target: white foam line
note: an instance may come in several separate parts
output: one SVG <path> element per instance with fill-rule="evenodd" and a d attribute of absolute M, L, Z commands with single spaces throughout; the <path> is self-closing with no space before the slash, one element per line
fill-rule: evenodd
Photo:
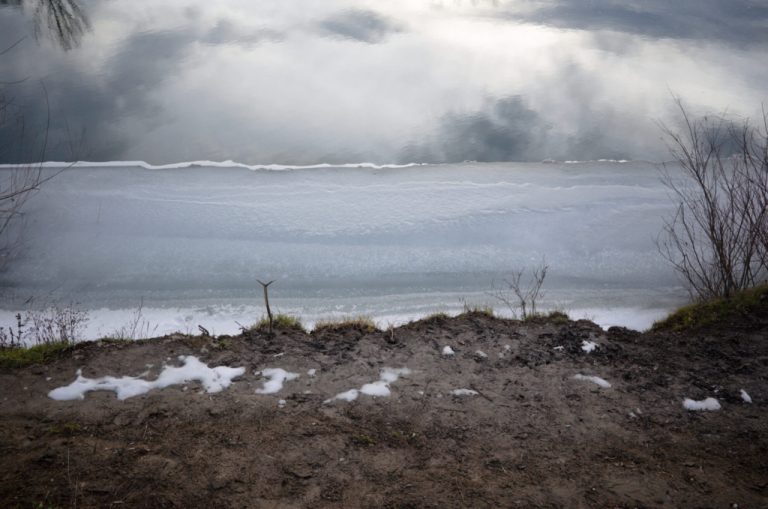
<path fill-rule="evenodd" d="M 233 379 L 246 373 L 244 367 L 234 368 L 223 366 L 212 368 L 201 362 L 195 356 L 178 356 L 183 365 L 178 367 L 166 366 L 155 381 L 146 380 L 139 377 L 115 377 L 109 376 L 93 379 L 82 376 L 82 370 L 77 370 L 77 379 L 67 386 L 57 388 L 49 392 L 48 396 L 53 399 L 62 401 L 67 400 L 84 399 L 85 392 L 103 390 L 115 392 L 119 401 L 146 393 L 153 389 L 160 389 L 173 385 L 182 384 L 192 381 L 200 381 L 207 393 L 217 393 L 230 386 Z"/>
<path fill-rule="evenodd" d="M 296 165 L 266 164 L 248 165 L 230 160 L 220 161 L 198 160 L 184 162 L 156 165 L 150 164 L 144 161 L 78 161 L 74 162 L 50 161 L 38 163 L 0 164 L 0 169 L 14 169 L 19 167 L 66 168 L 71 167 L 75 168 L 122 167 L 137 167 L 150 170 L 160 170 L 204 167 L 227 168 L 243 168 L 251 170 L 269 170 L 273 171 L 290 170 L 336 168 L 397 169 L 428 165 L 428 163 L 384 164 L 377 164 L 368 162 L 336 164 L 324 163 L 309 165 Z"/>

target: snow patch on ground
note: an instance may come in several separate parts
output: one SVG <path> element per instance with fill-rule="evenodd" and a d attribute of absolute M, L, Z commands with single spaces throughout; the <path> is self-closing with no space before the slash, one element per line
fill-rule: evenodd
<path fill-rule="evenodd" d="M 721 409 L 721 406 L 717 399 L 710 397 L 703 400 L 698 401 L 687 398 L 684 399 L 683 403 L 683 407 L 688 410 L 693 411 L 716 411 Z"/>
<path fill-rule="evenodd" d="M 137 377 L 117 377 L 107 376 L 93 379 L 82 376 L 82 370 L 78 370 L 76 380 L 67 386 L 56 388 L 48 393 L 49 398 L 62 401 L 67 400 L 84 399 L 85 392 L 103 390 L 115 392 L 119 401 L 146 393 L 153 389 L 160 389 L 173 385 L 182 384 L 192 381 L 199 381 L 207 393 L 217 393 L 230 386 L 233 379 L 246 373 L 244 367 L 235 368 L 224 366 L 210 368 L 196 357 L 192 356 L 178 356 L 183 366 L 166 366 L 156 380 L 152 381 Z"/>
<path fill-rule="evenodd" d="M 315 377 L 316 375 L 317 370 L 314 368 L 307 370 L 307 375 L 310 377 Z"/>
<path fill-rule="evenodd" d="M 261 371 L 260 374 L 268 379 L 265 383 L 264 381 L 262 388 L 255 391 L 258 394 L 273 394 L 282 390 L 284 382 L 294 380 L 298 378 L 300 374 L 288 372 L 286 370 L 279 368 L 269 368 Z"/>
<path fill-rule="evenodd" d="M 488 356 L 486 353 L 480 350 L 476 350 L 478 351 L 475 351 L 475 356 L 482 358 L 487 358 Z"/>
<path fill-rule="evenodd" d="M 367 395 L 374 396 L 386 397 L 390 396 L 391 392 L 389 388 L 388 383 L 380 380 L 372 383 L 365 384 L 361 387 L 360 392 Z"/>
<path fill-rule="evenodd" d="M 576 374 L 573 378 L 577 380 L 581 380 L 588 381 L 594 383 L 603 388 L 610 388 L 611 384 L 604 379 L 596 376 L 589 376 L 580 374 Z"/>
<path fill-rule="evenodd" d="M 748 393 L 743 389 L 741 389 L 740 392 L 741 397 L 744 402 L 750 404 L 752 403 L 752 399 Z"/>
<path fill-rule="evenodd" d="M 337 399 L 342 400 L 349 402 L 356 400 L 360 392 L 356 389 L 350 389 L 350 390 L 337 394 L 335 397 L 324 401 L 324 403 L 329 403 L 333 400 Z"/>
<path fill-rule="evenodd" d="M 457 389 L 450 391 L 450 394 L 457 396 L 473 396 L 478 394 L 478 392 L 474 390 L 470 389 L 460 388 L 462 389 Z"/>
<path fill-rule="evenodd" d="M 442 352 L 441 352 L 443 356 L 453 356 L 455 353 L 453 349 L 449 346 L 447 345 L 443 347 Z"/>
<path fill-rule="evenodd" d="M 595 350 L 598 346 L 596 342 L 584 340 L 582 343 L 581 349 L 586 353 L 590 353 Z"/>
<path fill-rule="evenodd" d="M 411 373 L 411 370 L 407 368 L 383 368 L 380 374 L 380 379 L 374 382 L 365 384 L 359 389 L 353 389 L 340 393 L 333 397 L 324 401 L 326 404 L 338 399 L 350 402 L 356 400 L 360 393 L 372 396 L 376 396 L 387 397 L 391 395 L 391 391 L 389 385 L 397 381 L 400 376 L 405 376 Z"/>

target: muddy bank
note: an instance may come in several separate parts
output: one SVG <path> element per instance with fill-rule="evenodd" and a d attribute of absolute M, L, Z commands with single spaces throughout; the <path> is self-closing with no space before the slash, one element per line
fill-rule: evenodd
<path fill-rule="evenodd" d="M 342 329 L 311 335 L 296 331 L 217 338 L 175 336 L 134 343 L 93 343 L 79 346 L 51 364 L 0 372 L 0 505 L 4 507 L 695 507 L 765 507 L 768 494 L 768 329 L 764 321 L 683 333 L 663 332 L 641 334 L 624 329 L 603 330 L 588 321 L 523 323 L 474 314 L 415 322 L 389 332 Z M 120 401 L 113 392 L 88 392 L 83 400 L 53 401 L 48 391 L 72 383 L 79 368 L 85 378 L 129 375 L 154 380 L 166 364 L 179 365 L 179 355 L 193 355 L 210 366 L 244 367 L 246 372 L 220 393 L 209 393 L 197 382 L 174 385 Z M 299 375 L 273 394 L 263 394 L 266 368 L 280 368 Z M 701 399 L 715 397 L 722 407 L 719 411 L 693 412 L 683 409 L 683 398 Z M 607 388 L 575 375 L 596 376 L 611 385 Z M 333 397 L 357 389 L 354 402 Z M 395 381 L 381 374 L 385 368 L 399 370 Z M 386 386 L 388 396 L 369 395 Z M 749 394 L 753 403 L 745 403 L 741 390 Z M 442 355 L 448 345 L 455 354 Z"/>

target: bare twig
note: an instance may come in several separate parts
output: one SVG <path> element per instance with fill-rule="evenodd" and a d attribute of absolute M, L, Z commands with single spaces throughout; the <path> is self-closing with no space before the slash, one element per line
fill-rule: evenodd
<path fill-rule="evenodd" d="M 263 288 L 265 305 L 266 307 L 268 318 L 268 331 L 271 336 L 273 333 L 273 316 L 270 308 L 268 294 L 268 287 L 275 281 L 273 280 L 266 283 L 259 280 L 257 280 L 259 284 L 261 284 Z"/>

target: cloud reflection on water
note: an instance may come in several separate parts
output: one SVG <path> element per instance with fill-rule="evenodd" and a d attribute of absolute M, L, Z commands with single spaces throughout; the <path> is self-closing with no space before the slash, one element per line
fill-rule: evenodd
<path fill-rule="evenodd" d="M 727 110 L 736 115 L 751 115 L 765 97 L 768 72 L 762 63 L 768 43 L 768 7 L 747 0 L 661 1 L 636 2 L 555 0 L 494 2 L 347 2 L 197 2 L 181 5 L 143 1 L 130 2 L 83 1 L 79 6 L 89 30 L 80 30 L 77 43 L 30 37 L 0 58 L 0 82 L 27 78 L 22 84 L 2 86 L 30 133 L 40 129 L 47 117 L 38 82 L 43 79 L 51 99 L 52 121 L 47 159 L 141 159 L 156 163 L 203 159 L 234 159 L 249 163 L 309 164 L 319 162 L 430 162 L 621 158 L 661 159 L 667 156 L 655 121 L 668 121 L 672 105 L 670 90 L 682 96 L 695 112 Z M 0 49 L 35 31 L 31 11 L 6 0 L 0 2 Z M 0 152 L 0 163 L 38 158 L 39 149 L 30 138 L 21 149 Z M 7 121 L 0 129 L 0 138 L 7 147 L 17 128 Z"/>

